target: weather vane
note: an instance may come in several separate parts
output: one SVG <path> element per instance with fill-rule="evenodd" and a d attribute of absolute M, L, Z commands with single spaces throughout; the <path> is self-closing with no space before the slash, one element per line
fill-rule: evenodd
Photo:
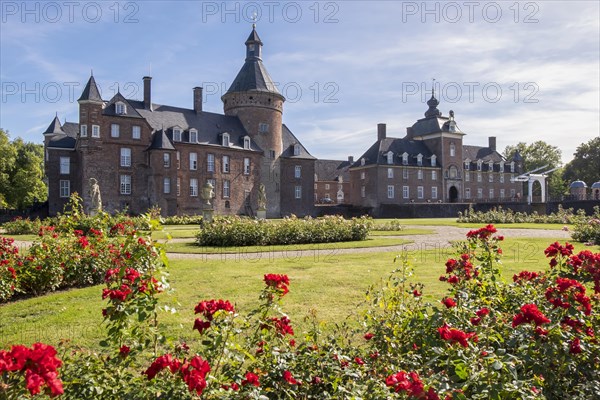
<path fill-rule="evenodd" d="M 252 14 L 251 20 L 253 21 L 253 25 L 252 23 L 253 28 L 256 28 L 256 24 L 258 15 L 256 11 L 255 10 Z"/>

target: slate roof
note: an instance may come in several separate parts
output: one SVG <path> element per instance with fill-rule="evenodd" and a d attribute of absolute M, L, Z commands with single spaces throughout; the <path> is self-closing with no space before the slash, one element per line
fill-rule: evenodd
<path fill-rule="evenodd" d="M 388 137 L 374 143 L 351 167 L 361 166 L 361 159 L 365 158 L 365 165 L 371 165 L 375 164 L 386 165 L 406 165 L 402 163 L 402 155 L 406 152 L 409 156 L 407 165 L 412 166 L 417 166 L 417 155 L 420 154 L 423 156 L 423 166 L 430 164 L 424 161 L 434 155 L 421 140 L 412 140 L 404 138 L 398 138 Z M 394 154 L 393 164 L 388 164 L 387 159 L 387 153 L 391 150 Z"/>
<path fill-rule="evenodd" d="M 97 101 L 101 102 L 103 101 L 100 95 L 95 79 L 94 79 L 93 74 L 88 81 L 78 101 L 82 101 L 86 100 L 91 101 Z"/>
<path fill-rule="evenodd" d="M 142 118 L 142 117 L 126 98 L 125 99 L 119 91 L 106 105 L 102 112 L 104 115 L 115 116 L 123 116 L 135 118 Z M 116 103 L 121 102 L 125 104 L 125 114 L 116 114 Z"/>
<path fill-rule="evenodd" d="M 55 117 L 50 124 L 43 134 L 65 134 L 65 133 L 62 129 L 62 127 L 59 119 L 57 115 Z"/>
<path fill-rule="evenodd" d="M 281 96 L 273 81 L 262 62 L 257 59 L 246 60 L 227 92 L 228 93 L 237 92 L 254 91 L 274 93 Z"/>
<path fill-rule="evenodd" d="M 322 160 L 320 159 L 315 161 L 315 171 L 316 177 L 318 181 L 339 181 L 339 177 L 341 176 L 344 182 L 349 182 L 350 178 L 349 172 L 349 168 L 351 165 L 348 160 Z"/>
<path fill-rule="evenodd" d="M 174 150 L 175 148 L 170 140 L 167 136 L 165 131 L 161 129 L 161 130 L 154 132 L 151 145 L 150 144 L 150 149 Z"/>
<path fill-rule="evenodd" d="M 295 159 L 311 159 L 316 160 L 300 142 L 284 123 L 282 126 L 282 133 L 283 151 L 280 157 Z M 294 155 L 294 144 L 298 144 L 300 148 L 299 155 Z"/>
<path fill-rule="evenodd" d="M 61 125 L 60 121 L 57 116 L 56 116 L 44 133 L 53 135 L 48 144 L 48 148 L 69 149 L 74 149 L 75 147 L 77 134 L 79 130 L 79 124 L 67 122 L 63 125 Z"/>
<path fill-rule="evenodd" d="M 75 149 L 76 139 L 70 136 L 64 135 L 57 135 L 50 140 L 47 147 L 49 148 L 68 149 Z"/>
<path fill-rule="evenodd" d="M 206 145 L 210 145 L 221 146 L 220 134 L 227 133 L 230 135 L 230 140 L 231 148 L 236 148 L 243 149 L 243 138 L 249 135 L 237 116 L 228 116 L 204 111 L 199 113 L 191 109 L 182 108 L 157 104 L 153 104 L 152 111 L 145 109 L 142 101 L 132 100 L 127 100 L 137 114 L 138 114 L 148 122 L 154 131 L 163 131 L 169 140 L 173 141 L 173 127 L 179 127 L 182 131 L 182 142 L 189 142 L 189 130 L 193 128 L 198 131 L 198 143 Z M 253 141 L 251 141 L 251 150 L 259 152 L 263 150 Z"/>
<path fill-rule="evenodd" d="M 506 161 L 502 155 L 496 151 L 488 147 L 484 147 L 468 145 L 463 145 L 463 158 L 464 160 L 468 159 L 472 161 L 482 160 L 483 162 L 487 162 L 492 161 L 495 163 L 503 161 Z"/>

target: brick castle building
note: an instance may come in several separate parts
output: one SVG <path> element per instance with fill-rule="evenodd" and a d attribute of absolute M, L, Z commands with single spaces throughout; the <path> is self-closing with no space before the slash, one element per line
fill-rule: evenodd
<path fill-rule="evenodd" d="M 208 181 L 214 188 L 213 206 L 217 214 L 256 215 L 259 186 L 263 184 L 267 192 L 267 217 L 316 214 L 315 204 L 346 204 L 375 209 L 383 205 L 416 202 L 436 202 L 500 201 L 519 196 L 521 184 L 510 180 L 520 171 L 521 159 L 506 160 L 496 151 L 495 138 L 489 138 L 489 147 L 463 145 L 464 133 L 458 128 L 451 110 L 449 117 L 442 116 L 433 92 L 425 116 L 408 129 L 405 138 L 387 137 L 385 124 L 378 125 L 376 142 L 357 160 L 316 160 L 283 122 L 284 97 L 280 94 L 262 62 L 262 42 L 254 27 L 247 41 L 245 62 L 222 99 L 224 114 L 207 112 L 202 109 L 202 87 L 193 87 L 191 108 L 184 108 L 158 104 L 152 100 L 152 77 L 143 77 L 143 100 L 127 99 L 119 92 L 108 100 L 102 99 L 93 75 L 89 79 L 79 99 L 79 122 L 61 124 L 56 116 L 44 133 L 45 155 L 45 170 L 48 186 L 49 213 L 53 215 L 62 210 L 72 192 L 78 192 L 83 198 L 86 211 L 91 207 L 90 184 L 92 178 L 98 180 L 104 210 L 111 212 L 125 209 L 134 214 L 142 213 L 154 206 L 160 207 L 164 215 L 199 214 L 202 210 L 201 189 Z"/>

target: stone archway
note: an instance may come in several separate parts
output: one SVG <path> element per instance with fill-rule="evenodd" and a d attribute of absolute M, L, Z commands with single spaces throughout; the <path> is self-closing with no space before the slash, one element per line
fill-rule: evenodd
<path fill-rule="evenodd" d="M 448 198 L 450 203 L 452 203 L 457 202 L 458 198 L 458 188 L 457 190 L 456 186 L 451 186 L 449 189 Z"/>

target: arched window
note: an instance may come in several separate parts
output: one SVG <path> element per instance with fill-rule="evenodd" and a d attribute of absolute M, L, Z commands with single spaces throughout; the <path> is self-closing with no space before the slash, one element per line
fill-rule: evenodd
<path fill-rule="evenodd" d="M 456 149 L 454 143 L 451 143 L 450 146 L 450 157 L 454 157 L 456 152 Z"/>
<path fill-rule="evenodd" d="M 393 152 L 389 151 L 387 154 L 387 164 L 393 164 Z"/>
<path fill-rule="evenodd" d="M 451 166 L 449 169 L 449 178 L 452 179 L 456 179 L 458 175 L 458 171 L 456 167 L 455 166 Z"/>

